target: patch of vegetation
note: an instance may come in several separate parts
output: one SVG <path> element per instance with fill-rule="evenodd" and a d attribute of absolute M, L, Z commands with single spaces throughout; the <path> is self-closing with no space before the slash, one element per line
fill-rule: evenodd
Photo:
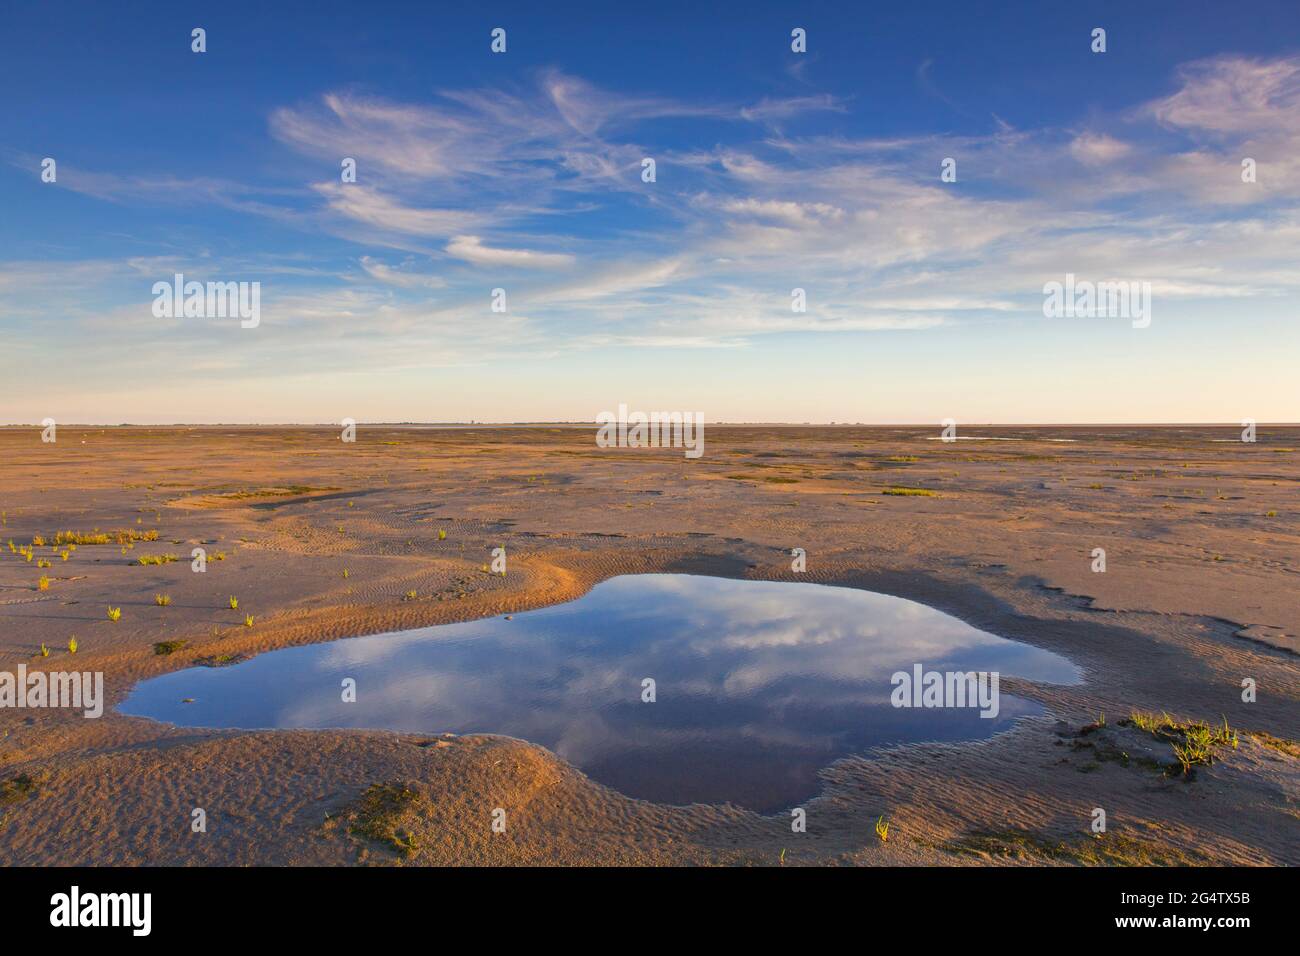
<path fill-rule="evenodd" d="M 1239 734 L 1229 726 L 1225 716 L 1221 725 L 1213 726 L 1203 721 L 1178 722 L 1164 712 L 1160 716 L 1134 711 L 1127 720 L 1119 722 L 1121 726 L 1131 726 L 1171 743 L 1174 756 L 1177 760 L 1183 776 L 1190 776 L 1195 767 L 1214 763 L 1214 747 L 1229 746 L 1235 750 L 1239 745 Z"/>
<path fill-rule="evenodd" d="M 291 485 L 246 489 L 214 497 L 225 500 L 241 500 L 251 498 L 280 497 L 287 497 L 307 494 L 316 492 L 337 491 L 338 488 L 317 487 L 304 485 Z"/>
<path fill-rule="evenodd" d="M 97 528 L 92 533 L 61 531 L 54 536 L 52 544 L 56 546 L 74 545 L 103 545 L 113 543 L 123 545 L 137 541 L 154 541 L 158 539 L 158 530 L 121 529 L 111 532 L 101 532 Z"/>
<path fill-rule="evenodd" d="M 220 667 L 237 663 L 245 659 L 245 655 L 234 653 L 222 653 L 224 654 L 211 655 L 198 658 L 195 662 L 200 666 L 213 667 Z"/>
<path fill-rule="evenodd" d="M 881 491 L 881 495 L 904 496 L 923 496 L 930 497 L 937 496 L 937 492 L 927 489 L 903 486 L 890 486 Z"/>
<path fill-rule="evenodd" d="M 381 844 L 393 850 L 403 857 L 409 856 L 416 848 L 416 836 L 402 823 L 413 808 L 418 798 L 414 790 L 404 784 L 384 783 L 370 786 L 351 809 L 349 831 L 352 835 Z"/>
<path fill-rule="evenodd" d="M 184 640 L 169 640 L 155 643 L 153 646 L 155 655 L 167 655 L 182 650 L 188 645 L 188 641 Z"/>
<path fill-rule="evenodd" d="M 161 565 L 176 562 L 179 558 L 174 554 L 149 555 L 141 555 L 137 560 L 138 564 L 142 566 Z"/>
<path fill-rule="evenodd" d="M 0 784 L 0 806 L 6 806 L 18 803 L 35 795 L 38 787 L 32 777 L 24 773 L 11 778 Z"/>

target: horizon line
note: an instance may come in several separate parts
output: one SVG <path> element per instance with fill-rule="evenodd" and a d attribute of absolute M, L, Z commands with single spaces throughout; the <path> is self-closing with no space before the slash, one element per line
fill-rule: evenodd
<path fill-rule="evenodd" d="M 1137 421 L 1085 422 L 1026 422 L 956 422 L 956 428 L 1109 428 L 1132 427 L 1167 428 L 1241 428 L 1246 421 L 1208 422 L 1159 422 Z M 338 428 L 342 422 L 269 422 L 179 422 L 157 423 L 121 422 L 115 424 L 87 422 L 55 423 L 61 429 L 187 428 Z M 600 427 L 600 422 L 581 420 L 489 421 L 356 421 L 355 426 L 427 428 L 467 427 Z M 801 422 L 768 420 L 740 421 L 725 420 L 701 423 L 712 427 L 751 427 L 755 426 L 790 427 L 932 428 L 944 426 L 945 422 L 896 422 L 882 423 L 833 421 L 819 422 L 805 421 Z M 39 430 L 44 426 L 38 422 L 0 422 L 0 429 L 9 430 L 29 428 Z M 1300 427 L 1300 422 L 1253 422 L 1258 427 Z"/>

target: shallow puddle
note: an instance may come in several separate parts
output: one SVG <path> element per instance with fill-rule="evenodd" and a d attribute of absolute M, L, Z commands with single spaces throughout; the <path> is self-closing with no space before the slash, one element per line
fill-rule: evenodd
<path fill-rule="evenodd" d="M 664 574 L 613 577 L 574 602 L 514 615 L 273 651 L 225 668 L 195 667 L 143 681 L 118 710 L 186 726 L 241 728 L 367 728 L 403 731 L 506 734 L 546 746 L 597 780 L 632 796 L 675 804 L 728 802 L 766 812 L 793 806 L 818 792 L 817 772 L 835 760 L 882 744 L 979 739 L 1006 729 L 1015 718 L 1043 712 L 1031 701 L 1000 693 L 995 706 L 944 706 L 928 706 L 919 689 L 904 694 L 893 674 L 924 672 L 991 672 L 1051 683 L 1077 682 L 1079 670 L 1059 655 L 989 634 L 923 604 L 858 589 L 799 583 L 742 581 L 701 576 Z M 356 702 L 343 702 L 343 682 L 355 679 Z"/>

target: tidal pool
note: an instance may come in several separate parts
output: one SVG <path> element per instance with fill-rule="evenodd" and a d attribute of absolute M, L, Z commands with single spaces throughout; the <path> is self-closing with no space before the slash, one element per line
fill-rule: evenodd
<path fill-rule="evenodd" d="M 574 602 L 513 615 L 278 650 L 224 668 L 195 667 L 143 681 L 118 708 L 121 712 L 189 726 L 235 728 L 364 728 L 426 733 L 494 733 L 544 745 L 598 781 L 635 797 L 676 804 L 727 802 L 765 812 L 791 807 L 818 792 L 818 771 L 839 758 L 885 744 L 978 739 L 1006 729 L 1016 718 L 1043 712 L 1036 703 L 1001 693 L 996 718 L 981 717 L 978 707 L 893 706 L 895 672 L 991 672 L 1051 683 L 1077 683 L 1078 668 L 1056 654 L 987 633 L 923 604 L 863 590 L 804 583 L 744 581 L 691 575 L 647 574 L 608 579 Z M 343 682 L 355 679 L 356 702 L 343 702 Z"/>

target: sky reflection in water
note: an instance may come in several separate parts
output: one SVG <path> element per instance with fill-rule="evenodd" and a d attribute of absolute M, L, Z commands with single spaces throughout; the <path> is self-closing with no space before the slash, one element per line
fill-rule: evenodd
<path fill-rule="evenodd" d="M 997 718 L 980 718 L 977 710 L 893 708 L 890 675 L 919 663 L 932 670 L 988 671 L 1057 684 L 1078 681 L 1078 669 L 1058 655 L 991 635 L 920 603 L 855 589 L 800 583 L 742 581 L 701 576 L 660 574 L 616 577 L 567 604 L 516 615 L 274 651 L 226 668 L 190 668 L 140 683 L 119 710 L 187 726 L 253 728 L 371 728 L 403 731 L 506 734 L 546 746 L 600 782 L 637 797 L 672 803 L 728 802 L 766 812 L 790 807 L 818 792 L 817 772 L 836 759 L 887 743 L 977 739 L 1005 729 L 1018 716 L 1041 713 L 1039 705 L 1003 693 Z M 341 702 L 341 681 L 347 676 L 357 680 L 357 702 Z M 642 703 L 642 679 L 656 680 L 657 702 Z"/>

